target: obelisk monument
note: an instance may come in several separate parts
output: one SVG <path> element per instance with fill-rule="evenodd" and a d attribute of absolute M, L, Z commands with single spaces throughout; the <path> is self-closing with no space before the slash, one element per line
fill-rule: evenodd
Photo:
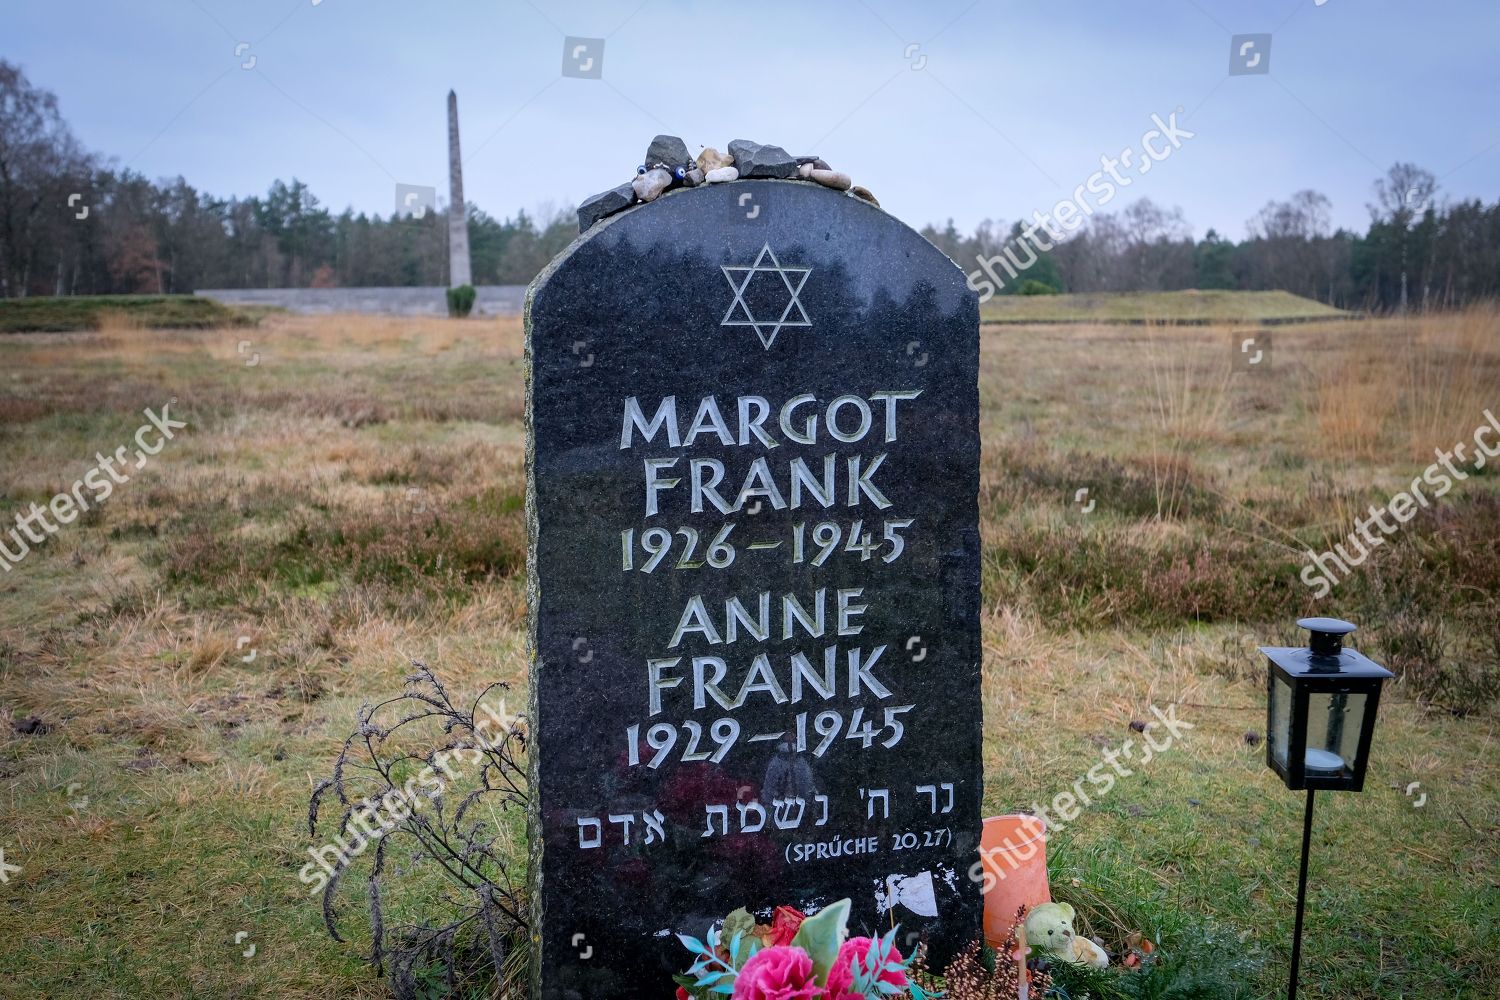
<path fill-rule="evenodd" d="M 461 157 L 456 93 L 451 90 L 448 96 L 448 118 L 450 174 L 449 238 L 450 258 L 450 287 L 472 285 L 472 279 L 467 226 L 467 215 L 462 182 L 462 161 Z"/>

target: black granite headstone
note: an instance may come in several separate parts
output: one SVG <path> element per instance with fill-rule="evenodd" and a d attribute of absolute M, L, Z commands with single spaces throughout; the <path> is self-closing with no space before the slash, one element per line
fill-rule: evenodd
<path fill-rule="evenodd" d="M 967 874 L 979 851 L 981 785 L 978 484 L 978 305 L 959 268 L 909 227 L 864 201 L 803 181 L 753 180 L 677 191 L 606 220 L 581 237 L 536 280 L 527 301 L 533 830 L 533 915 L 541 998 L 668 997 L 690 958 L 675 933 L 702 934 L 741 905 L 765 917 L 780 903 L 811 911 L 849 896 L 852 933 L 881 933 L 899 922 L 905 954 L 923 937 L 936 964 L 980 934 L 980 890 Z"/>

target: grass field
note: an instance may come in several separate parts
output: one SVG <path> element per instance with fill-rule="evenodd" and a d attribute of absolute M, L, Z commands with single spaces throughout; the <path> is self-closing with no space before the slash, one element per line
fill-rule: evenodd
<path fill-rule="evenodd" d="M 79 296 L 0 299 L 0 333 L 33 332 L 62 332 L 83 330 L 178 329 L 204 329 L 251 324 L 252 313 L 231 309 L 210 300 L 190 295 L 116 295 L 112 296 Z"/>
<path fill-rule="evenodd" d="M 1285 323 L 1299 320 L 1322 321 L 1339 318 L 1349 318 L 1349 314 L 1319 302 L 1282 291 L 1190 291 L 1160 292 L 994 296 L 980 310 L 985 323 L 1025 324 L 1029 323 L 1206 324 L 1229 323 Z"/>
<path fill-rule="evenodd" d="M 14 870 L 0 894 L 0 995 L 374 997 L 386 990 L 358 961 L 366 940 L 334 944 L 296 872 L 306 859 L 306 799 L 364 702 L 397 695 L 414 656 L 472 695 L 493 678 L 524 684 L 523 386 L 519 321 L 267 317 L 259 328 L 0 337 L 0 509 L 5 519 L 70 487 L 165 404 L 186 427 L 97 510 L 68 525 L 0 579 L 0 847 Z M 1258 642 L 1293 642 L 1299 613 L 1339 614 L 1363 622 L 1357 645 L 1405 674 L 1383 709 L 1366 793 L 1320 798 L 1303 981 L 1305 998 L 1492 997 L 1500 969 L 1500 772 L 1495 707 L 1478 708 L 1486 678 L 1500 669 L 1500 478 L 1478 469 L 1319 603 L 1297 579 L 1303 552 L 1343 537 L 1367 506 L 1383 502 L 1500 407 L 1500 312 L 1412 320 L 1342 321 L 1278 328 L 1267 366 L 1235 373 L 1236 327 L 991 327 L 982 338 L 986 810 L 997 813 L 1052 799 L 1132 735 L 1128 724 L 1169 706 L 1196 728 L 1057 833 L 1051 846 L 1053 890 L 1112 946 L 1136 930 L 1170 948 L 1180 924 L 1208 925 L 1256 964 L 1249 996 L 1278 996 L 1288 956 L 1303 798 L 1282 788 L 1244 737 L 1265 727 Z M 344 908 L 357 931 L 361 901 L 356 881 Z"/>

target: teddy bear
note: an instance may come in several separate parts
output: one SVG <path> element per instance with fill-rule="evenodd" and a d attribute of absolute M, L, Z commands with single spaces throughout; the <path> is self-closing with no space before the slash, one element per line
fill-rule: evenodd
<path fill-rule="evenodd" d="M 1048 902 L 1033 907 L 1025 919 L 1024 926 L 1027 943 L 1036 951 L 1057 960 L 1082 964 L 1101 969 L 1108 968 L 1108 956 L 1104 949 L 1091 940 L 1076 934 L 1073 929 L 1074 909 L 1067 903 Z"/>

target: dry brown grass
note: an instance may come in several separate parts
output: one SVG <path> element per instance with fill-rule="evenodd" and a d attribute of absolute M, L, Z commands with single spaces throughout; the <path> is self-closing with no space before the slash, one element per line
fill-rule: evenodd
<path fill-rule="evenodd" d="M 1406 379 L 1403 412 L 1408 445 L 1412 459 L 1425 458 L 1436 447 L 1469 440 L 1482 419 L 1481 412 L 1500 403 L 1500 305 L 1485 308 L 1477 307 L 1444 321 L 1426 316 L 1419 322 L 1416 336 L 1406 356 Z"/>
<path fill-rule="evenodd" d="M 106 309 L 99 311 L 95 319 L 95 329 L 106 337 L 117 334 L 134 334 L 145 329 L 145 325 L 142 318 L 121 310 Z"/>
<path fill-rule="evenodd" d="M 1367 324 L 1365 335 L 1347 339 L 1313 371 L 1317 381 L 1317 431 L 1328 456 L 1349 456 L 1361 462 L 1389 449 L 1413 460 L 1431 461 L 1434 449 L 1470 439 L 1485 410 L 1496 405 L 1500 384 L 1500 305 L 1476 306 L 1458 315 L 1428 316 Z"/>

